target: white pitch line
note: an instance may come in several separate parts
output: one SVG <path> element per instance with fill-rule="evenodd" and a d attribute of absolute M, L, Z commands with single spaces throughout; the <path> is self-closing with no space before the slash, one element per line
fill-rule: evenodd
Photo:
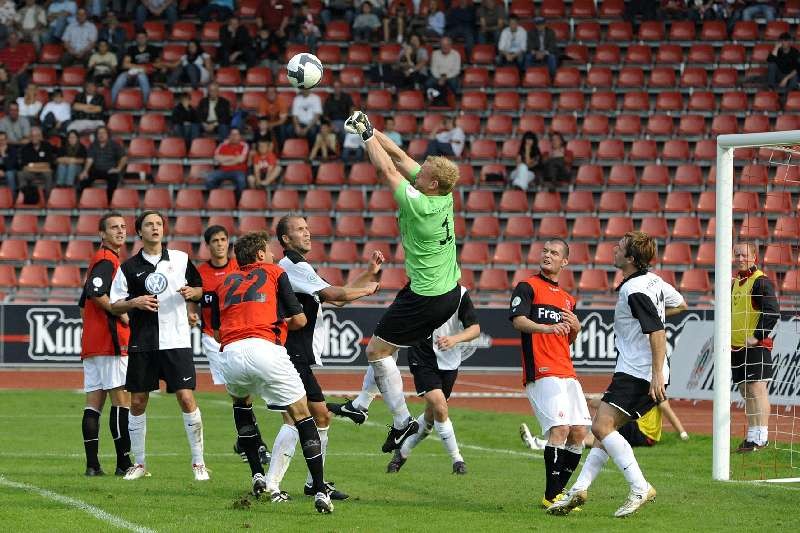
<path fill-rule="evenodd" d="M 52 491 L 28 484 L 9 480 L 0 474 L 0 485 L 12 488 L 34 493 L 44 498 L 64 504 L 78 509 L 111 526 L 139 533 L 155 533 L 155 530 L 133 523 L 80 500 L 59 494 Z"/>

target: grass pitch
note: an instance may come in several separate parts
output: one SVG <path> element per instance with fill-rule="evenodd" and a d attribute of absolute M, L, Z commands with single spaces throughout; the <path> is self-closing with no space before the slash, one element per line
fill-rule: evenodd
<path fill-rule="evenodd" d="M 451 414 L 469 471 L 467 476 L 455 477 L 440 442 L 431 437 L 419 445 L 398 475 L 386 475 L 385 468 L 390 456 L 379 452 L 386 431 L 380 423 L 390 420 L 380 399 L 373 404 L 368 424 L 358 428 L 347 420 L 332 423 L 325 476 L 351 495 L 348 501 L 336 503 L 334 515 L 317 515 L 311 499 L 301 495 L 306 469 L 299 447 L 282 487 L 294 500 L 280 506 L 248 497 L 250 471 L 231 450 L 235 433 L 229 401 L 222 393 L 197 395 L 205 426 L 206 461 L 213 474 L 210 483 L 193 482 L 188 447 L 177 404 L 171 395 L 153 395 L 148 410 L 147 447 L 150 478 L 128 483 L 110 474 L 103 478 L 86 478 L 80 425 L 84 395 L 67 391 L 0 391 L 0 528 L 4 531 L 105 531 L 123 528 L 141 531 L 474 531 L 657 531 L 799 530 L 800 520 L 796 504 L 800 486 L 741 483 L 715 483 L 710 480 L 711 438 L 694 436 L 685 444 L 669 433 L 656 448 L 635 450 L 643 470 L 658 491 L 658 499 L 634 516 L 622 521 L 611 516 L 627 495 L 627 485 L 612 463 L 605 468 L 590 491 L 590 500 L 582 512 L 565 517 L 548 517 L 539 507 L 544 485 L 542 453 L 523 449 L 516 431 L 521 420 L 535 428 L 534 417 L 453 408 Z M 114 456 L 105 413 L 101 419 L 101 462 L 107 473 L 114 473 Z M 259 408 L 256 412 L 265 440 L 271 445 L 281 418 Z M 411 403 L 412 412 L 420 412 L 421 403 Z"/>

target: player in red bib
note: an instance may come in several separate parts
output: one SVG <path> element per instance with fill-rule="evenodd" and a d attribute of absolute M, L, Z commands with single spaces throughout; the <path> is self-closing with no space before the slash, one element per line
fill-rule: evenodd
<path fill-rule="evenodd" d="M 322 513 L 332 513 L 333 505 L 324 482 L 323 462 L 319 433 L 307 405 L 303 383 L 284 346 L 288 329 L 301 329 L 307 322 L 303 309 L 295 295 L 288 277 L 282 268 L 273 264 L 273 256 L 269 247 L 269 235 L 265 232 L 252 232 L 237 240 L 234 249 L 240 269 L 228 275 L 218 289 L 219 323 L 214 323 L 215 335 L 222 347 L 221 369 L 227 390 L 236 402 L 244 402 L 251 394 L 261 396 L 270 409 L 288 412 L 294 421 L 315 491 L 315 508 Z M 258 442 L 255 428 L 249 418 L 234 410 L 234 419 L 237 429 L 239 446 L 245 453 L 251 469 L 253 493 L 258 495 L 266 491 L 264 471 L 258 456 Z M 286 501 L 279 494 L 270 496 L 275 502 Z"/>
<path fill-rule="evenodd" d="M 540 273 L 520 283 L 515 287 L 512 297 L 510 315 L 514 328 L 521 332 L 523 377 L 527 395 L 547 441 L 544 451 L 546 478 L 545 494 L 541 504 L 547 508 L 559 497 L 580 460 L 584 446 L 583 441 L 592 422 L 581 386 L 576 377 L 570 354 L 570 344 L 576 339 L 581 325 L 574 313 L 575 299 L 560 287 L 557 280 L 562 269 L 568 265 L 569 247 L 562 239 L 552 239 L 544 243 L 540 264 Z"/>
<path fill-rule="evenodd" d="M 83 324 L 81 357 L 84 368 L 84 389 L 86 393 L 86 406 L 83 414 L 82 427 L 87 465 L 86 476 L 104 475 L 98 460 L 99 432 L 99 419 L 107 395 L 110 395 L 112 404 L 109 425 L 117 455 L 116 475 L 123 475 L 132 465 L 129 455 L 130 441 L 128 430 L 129 395 L 124 389 L 128 360 L 127 353 L 129 336 L 128 315 L 117 317 L 110 312 L 109 289 L 120 264 L 119 253 L 127 237 L 125 220 L 120 213 L 112 212 L 102 216 L 99 222 L 100 247 L 90 260 L 84 287 L 79 302 Z"/>

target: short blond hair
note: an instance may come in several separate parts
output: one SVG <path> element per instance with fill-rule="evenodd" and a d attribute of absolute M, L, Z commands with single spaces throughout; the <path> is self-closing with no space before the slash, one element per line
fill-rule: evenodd
<path fill-rule="evenodd" d="M 459 172 L 458 168 L 453 162 L 446 158 L 441 156 L 429 156 L 424 162 L 432 167 L 432 177 L 437 180 L 439 186 L 438 190 L 441 195 L 449 194 L 454 188 L 459 178 Z"/>
<path fill-rule="evenodd" d="M 643 232 L 639 231 L 626 232 L 624 237 L 625 243 L 625 256 L 630 257 L 634 259 L 634 265 L 641 270 L 647 270 L 656 254 L 657 250 L 655 239 Z"/>

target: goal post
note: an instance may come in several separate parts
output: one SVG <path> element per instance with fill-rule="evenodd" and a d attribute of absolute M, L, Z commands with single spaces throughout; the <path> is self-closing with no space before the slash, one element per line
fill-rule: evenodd
<path fill-rule="evenodd" d="M 755 148 L 774 147 L 777 153 L 788 153 L 797 158 L 800 154 L 796 147 L 800 144 L 800 130 L 788 131 L 721 135 L 717 137 L 716 191 L 716 213 L 714 304 L 714 377 L 713 424 L 713 451 L 712 476 L 714 480 L 729 480 L 731 476 L 731 382 L 732 378 L 731 359 L 731 306 L 732 252 L 734 232 L 733 205 L 735 173 L 735 150 L 741 148 Z"/>

